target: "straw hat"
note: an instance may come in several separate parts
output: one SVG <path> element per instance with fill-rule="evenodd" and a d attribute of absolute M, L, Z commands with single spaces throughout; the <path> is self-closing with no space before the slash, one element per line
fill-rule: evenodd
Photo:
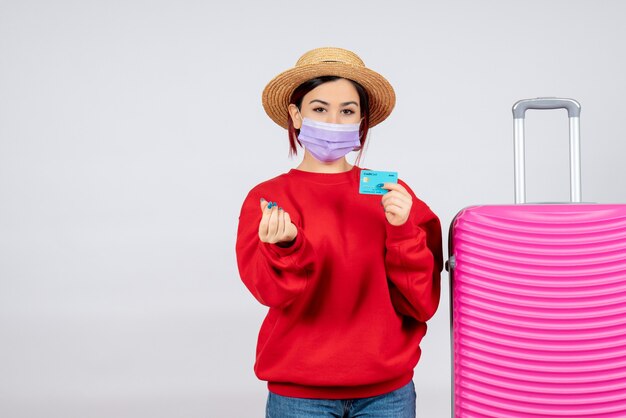
<path fill-rule="evenodd" d="M 270 118 L 277 124 L 286 129 L 288 128 L 288 107 L 291 96 L 297 87 L 308 80 L 322 76 L 337 76 L 355 81 L 365 88 L 368 94 L 370 106 L 370 127 L 374 126 L 388 117 L 395 105 L 395 93 L 390 83 L 382 76 L 376 72 L 365 67 L 364 63 L 355 53 L 341 48 L 326 47 L 314 49 L 304 54 L 297 62 L 295 67 L 281 73 L 269 82 L 263 91 L 262 98 L 263 107 Z"/>

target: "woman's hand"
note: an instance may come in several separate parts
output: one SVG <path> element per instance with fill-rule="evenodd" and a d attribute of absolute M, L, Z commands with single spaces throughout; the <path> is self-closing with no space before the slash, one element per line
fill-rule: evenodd
<path fill-rule="evenodd" d="M 269 202 L 262 198 L 260 202 L 262 217 L 259 226 L 259 237 L 262 242 L 273 244 L 284 243 L 290 243 L 297 237 L 297 228 L 291 221 L 289 214 L 281 208 L 277 206 L 276 202 Z"/>
<path fill-rule="evenodd" d="M 385 183 L 383 188 L 389 190 L 389 192 L 383 195 L 381 202 L 384 208 L 386 218 L 391 225 L 398 226 L 403 225 L 408 219 L 412 203 L 412 197 L 402 185 L 394 183 Z"/>

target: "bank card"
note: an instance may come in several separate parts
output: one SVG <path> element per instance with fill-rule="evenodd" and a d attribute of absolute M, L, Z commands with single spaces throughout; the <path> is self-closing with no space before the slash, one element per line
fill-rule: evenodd
<path fill-rule="evenodd" d="M 364 194 L 369 194 L 382 195 L 388 192 L 388 190 L 382 188 L 385 183 L 398 183 L 398 176 L 397 172 L 392 172 L 368 170 L 361 170 L 360 176 L 359 193 Z"/>

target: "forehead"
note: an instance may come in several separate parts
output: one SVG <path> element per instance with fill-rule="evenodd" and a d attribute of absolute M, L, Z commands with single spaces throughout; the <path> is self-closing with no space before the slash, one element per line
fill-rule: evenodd
<path fill-rule="evenodd" d="M 311 100 L 317 99 L 326 101 L 330 103 L 336 102 L 341 103 L 351 101 L 359 102 L 359 96 L 357 91 L 352 82 L 346 79 L 339 79 L 337 80 L 331 81 L 320 85 L 313 89 L 304 96 L 303 101 L 306 103 Z"/>

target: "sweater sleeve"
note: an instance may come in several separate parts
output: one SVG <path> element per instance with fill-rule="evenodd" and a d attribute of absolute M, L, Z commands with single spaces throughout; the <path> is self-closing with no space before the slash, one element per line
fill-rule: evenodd
<path fill-rule="evenodd" d="M 259 203 L 260 196 L 252 190 L 244 202 L 240 213 L 236 245 L 237 264 L 242 281 L 257 300 L 264 305 L 273 308 L 284 308 L 305 291 L 315 264 L 315 252 L 307 240 L 304 232 L 290 214 L 298 232 L 295 240 L 290 246 L 286 247 L 261 242 L 258 235 L 258 228 L 262 216 Z"/>
<path fill-rule="evenodd" d="M 436 215 L 421 201 L 414 194 L 406 184 L 402 183 L 413 197 L 413 203 L 409 218 L 406 223 L 400 226 L 393 226 L 387 222 L 386 253 L 385 260 L 391 299 L 396 310 L 400 313 L 424 322 L 433 316 L 438 306 L 440 297 L 440 274 L 443 268 L 442 237 L 440 222 Z"/>

